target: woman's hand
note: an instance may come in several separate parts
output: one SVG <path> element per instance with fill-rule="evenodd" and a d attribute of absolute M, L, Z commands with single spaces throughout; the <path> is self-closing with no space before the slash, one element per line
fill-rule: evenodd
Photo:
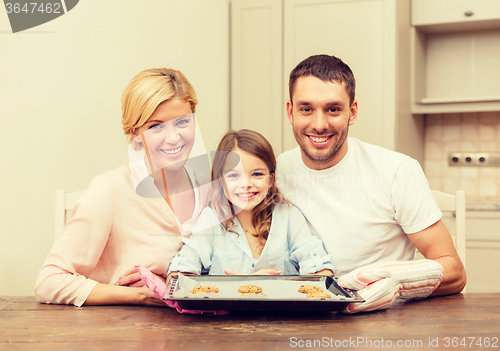
<path fill-rule="evenodd" d="M 253 275 L 280 275 L 282 272 L 275 269 L 262 269 L 258 271 L 253 273 L 251 274 Z M 244 273 L 236 271 L 225 270 L 224 272 L 228 275 L 248 275 Z"/>
<path fill-rule="evenodd" d="M 142 281 L 141 276 L 138 272 L 122 277 L 121 276 L 116 284 L 116 285 L 120 286 L 137 287 L 141 287 L 145 286 L 144 282 Z M 160 276 L 153 273 L 152 274 L 154 275 L 164 282 L 166 281 L 165 277 Z"/>
<path fill-rule="evenodd" d="M 154 292 L 144 285 L 143 287 L 139 288 L 138 287 L 139 299 L 140 299 L 139 304 L 146 306 L 155 306 L 168 307 L 164 301 Z"/>

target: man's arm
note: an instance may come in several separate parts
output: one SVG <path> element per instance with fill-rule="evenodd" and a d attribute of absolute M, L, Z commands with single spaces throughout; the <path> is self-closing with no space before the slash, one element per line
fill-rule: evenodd
<path fill-rule="evenodd" d="M 433 292 L 431 296 L 447 295 L 451 294 L 458 293 L 464 288 L 467 279 L 465 269 L 454 246 L 449 232 L 442 220 L 439 221 L 427 228 L 419 232 L 407 235 L 418 250 L 425 258 L 437 261 L 442 267 L 444 271 L 442 282 L 437 289 Z"/>

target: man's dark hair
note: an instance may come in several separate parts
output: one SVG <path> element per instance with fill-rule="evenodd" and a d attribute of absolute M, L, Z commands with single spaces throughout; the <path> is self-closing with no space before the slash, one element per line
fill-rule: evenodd
<path fill-rule="evenodd" d="M 296 82 L 297 79 L 303 76 L 314 76 L 326 82 L 331 82 L 344 83 L 348 95 L 350 99 L 350 105 L 352 104 L 355 98 L 355 79 L 350 67 L 340 59 L 334 56 L 322 54 L 308 57 L 297 65 L 290 74 L 289 83 L 289 90 L 290 100 L 293 105 L 292 97 Z"/>

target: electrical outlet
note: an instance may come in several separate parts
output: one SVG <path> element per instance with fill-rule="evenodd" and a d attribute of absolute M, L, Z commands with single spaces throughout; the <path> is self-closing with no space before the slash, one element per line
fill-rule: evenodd
<path fill-rule="evenodd" d="M 462 154 L 458 152 L 451 152 L 453 153 L 449 153 L 448 162 L 449 160 L 449 166 L 460 166 L 462 162 Z"/>
<path fill-rule="evenodd" d="M 500 153 L 496 152 L 485 152 L 483 153 L 477 153 L 477 165 L 480 166 L 500 167 Z"/>
<path fill-rule="evenodd" d="M 477 166 L 484 167 L 482 166 L 496 167 L 500 167 L 500 152 L 477 152 L 479 153 L 471 152 L 451 152 L 448 156 L 448 162 L 449 166 Z"/>
<path fill-rule="evenodd" d="M 477 162 L 479 166 L 485 166 L 489 165 L 489 154 L 487 153 L 478 153 L 477 156 Z"/>
<path fill-rule="evenodd" d="M 477 158 L 475 153 L 471 153 L 467 152 L 468 153 L 463 153 L 462 161 L 461 165 L 464 166 L 475 166 L 476 164 L 476 160 Z"/>

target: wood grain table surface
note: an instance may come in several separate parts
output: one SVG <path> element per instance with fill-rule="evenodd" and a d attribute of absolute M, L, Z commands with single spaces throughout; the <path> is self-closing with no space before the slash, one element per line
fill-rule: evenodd
<path fill-rule="evenodd" d="M 181 314 L 167 307 L 105 306 L 88 306 L 82 307 L 40 304 L 32 297 L 0 296 L 0 350 L 248 350 L 306 350 L 319 349 L 384 350 L 388 349 L 423 350 L 500 350 L 500 293 L 469 293 L 414 301 L 399 301 L 389 310 L 349 315 L 344 313 L 273 312 L 259 311 L 232 312 L 223 316 Z"/>

